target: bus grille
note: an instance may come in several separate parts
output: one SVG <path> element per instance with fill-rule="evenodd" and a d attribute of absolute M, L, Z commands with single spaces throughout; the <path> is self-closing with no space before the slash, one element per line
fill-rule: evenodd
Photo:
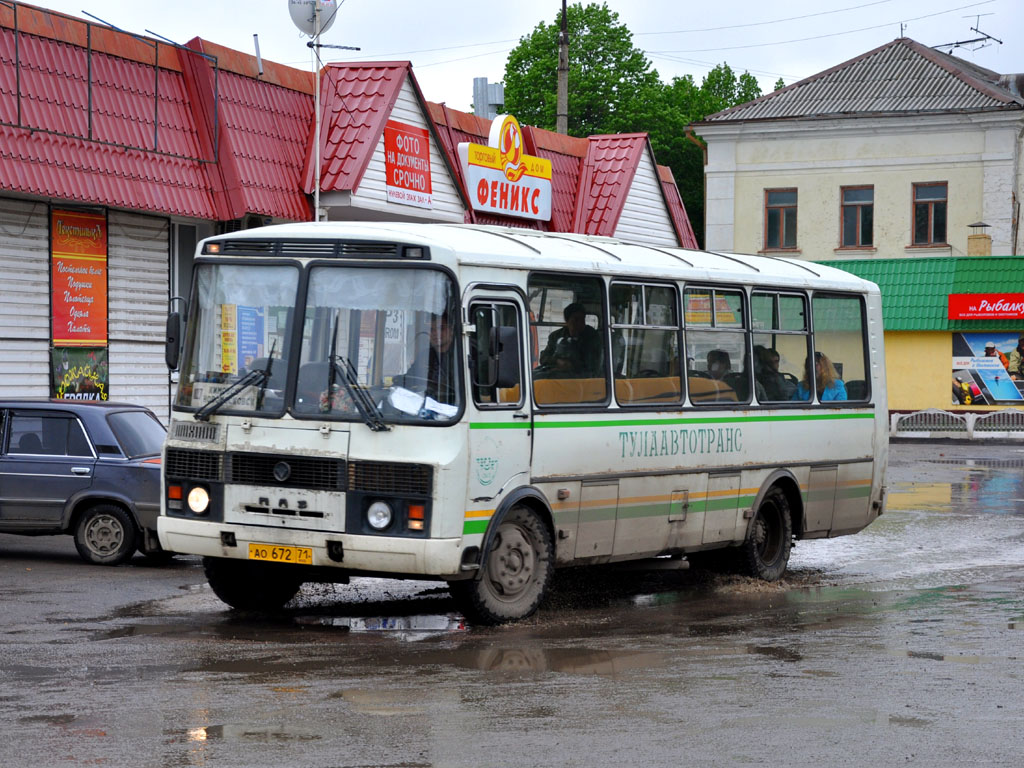
<path fill-rule="evenodd" d="M 430 496 L 432 489 L 432 474 L 429 465 L 399 464 L 384 462 L 359 461 L 348 464 L 349 488 L 354 491 L 423 496 Z"/>
<path fill-rule="evenodd" d="M 263 485 L 331 491 L 345 491 L 345 461 L 341 459 L 302 456 L 244 453 L 231 454 L 230 467 L 230 482 L 247 485 Z M 275 478 L 274 469 L 279 464 L 287 464 L 289 476 L 283 481 Z"/>
<path fill-rule="evenodd" d="M 231 453 L 226 456 L 220 452 L 173 448 L 169 448 L 166 457 L 166 476 L 172 478 L 219 482 L 227 477 L 230 482 L 244 485 L 273 486 L 330 491 L 348 491 L 415 496 L 430 496 L 432 492 L 432 468 L 428 465 L 365 461 L 347 462 L 343 459 L 290 455 L 255 453 Z M 274 469 L 281 462 L 288 464 L 288 476 L 283 482 L 275 478 Z"/>
<path fill-rule="evenodd" d="M 166 456 L 165 470 L 167 477 L 198 480 L 219 481 L 223 480 L 223 454 L 219 452 L 168 448 Z"/>

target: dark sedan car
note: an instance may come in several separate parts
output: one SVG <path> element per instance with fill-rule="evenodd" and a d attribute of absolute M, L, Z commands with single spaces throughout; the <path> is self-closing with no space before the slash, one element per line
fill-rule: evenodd
<path fill-rule="evenodd" d="M 144 407 L 123 403 L 63 400 L 0 399 L 0 533 L 31 535 L 72 534 L 79 553 L 89 563 L 113 565 L 126 561 L 138 550 L 152 556 L 160 555 L 155 523 L 159 512 L 160 455 L 166 431 L 153 413 Z"/>

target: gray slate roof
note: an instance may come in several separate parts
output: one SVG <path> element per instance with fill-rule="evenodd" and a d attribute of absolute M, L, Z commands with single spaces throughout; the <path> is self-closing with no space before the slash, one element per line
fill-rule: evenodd
<path fill-rule="evenodd" d="M 962 112 L 1024 109 L 1020 88 L 1023 75 L 1001 75 L 953 56 L 936 51 L 908 38 L 898 39 L 834 67 L 755 100 L 708 116 L 699 125 L 738 121 L 796 118 Z"/>

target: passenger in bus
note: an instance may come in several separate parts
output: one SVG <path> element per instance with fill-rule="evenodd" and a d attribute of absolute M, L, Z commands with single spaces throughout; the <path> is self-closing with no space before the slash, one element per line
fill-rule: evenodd
<path fill-rule="evenodd" d="M 453 352 L 454 334 L 447 313 L 432 316 L 429 333 L 429 345 L 425 354 L 419 354 L 408 370 L 397 383 L 417 391 L 425 385 L 425 395 L 441 403 L 450 404 L 456 403 L 456 385 L 455 360 Z"/>
<path fill-rule="evenodd" d="M 757 361 L 756 379 L 764 389 L 764 401 L 786 401 L 791 399 L 796 389 L 795 376 L 793 381 L 789 380 L 779 369 L 780 363 L 780 355 L 777 350 L 755 345 L 755 357 Z M 759 400 L 763 399 L 759 396 Z"/>
<path fill-rule="evenodd" d="M 792 400 L 806 401 L 810 400 L 812 374 L 817 385 L 818 400 L 822 402 L 847 400 L 847 394 L 844 382 L 839 377 L 831 360 L 823 352 L 814 352 L 814 368 L 812 373 L 810 358 L 806 360 L 804 377 L 798 385 Z"/>
<path fill-rule="evenodd" d="M 538 376 L 573 378 L 588 378 L 600 376 L 602 363 L 602 342 L 600 332 L 585 323 L 586 311 L 583 303 L 575 302 L 568 305 L 564 311 L 565 326 L 551 334 L 539 360 L 541 368 L 537 371 Z"/>
<path fill-rule="evenodd" d="M 707 370 L 711 378 L 723 380 L 727 374 L 731 372 L 731 360 L 728 352 L 721 349 L 713 349 L 708 352 L 706 357 L 707 363 Z"/>

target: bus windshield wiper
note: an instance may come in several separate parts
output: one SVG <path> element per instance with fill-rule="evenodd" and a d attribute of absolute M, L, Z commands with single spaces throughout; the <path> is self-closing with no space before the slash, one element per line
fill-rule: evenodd
<path fill-rule="evenodd" d="M 374 431 L 389 431 L 391 427 L 385 421 L 382 413 L 368 393 L 359 383 L 357 374 L 350 361 L 345 356 L 334 354 L 331 359 L 332 385 L 335 371 L 341 375 L 341 381 L 367 426 Z"/>
<path fill-rule="evenodd" d="M 333 389 L 338 373 L 341 377 L 341 382 L 363 420 L 372 431 L 388 431 L 392 428 L 385 423 L 382 413 L 363 387 L 359 384 L 357 373 L 349 360 L 345 357 L 337 353 L 337 332 L 338 314 L 336 310 L 332 330 L 331 345 L 329 356 L 327 397 L 328 401 L 328 410 L 330 410 Z"/>
<path fill-rule="evenodd" d="M 255 410 L 259 410 L 262 404 L 262 400 L 266 383 L 270 380 L 274 359 L 273 355 L 276 349 L 276 338 L 275 338 L 265 367 L 251 370 L 227 388 L 206 403 L 194 413 L 194 420 L 206 420 L 224 404 L 237 394 L 249 386 L 255 385 L 260 387 L 257 397 Z"/>

